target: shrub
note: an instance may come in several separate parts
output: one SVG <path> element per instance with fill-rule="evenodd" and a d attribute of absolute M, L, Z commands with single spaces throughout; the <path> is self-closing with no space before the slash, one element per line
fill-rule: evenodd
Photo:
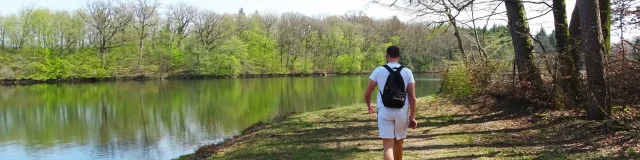
<path fill-rule="evenodd" d="M 32 62 L 28 64 L 25 70 L 27 75 L 27 78 L 35 80 L 47 80 L 47 74 L 45 70 L 46 68 L 46 66 L 38 62 Z"/>
<path fill-rule="evenodd" d="M 15 74 L 11 69 L 6 67 L 1 67 L 0 65 L 0 79 L 16 79 Z"/>
<path fill-rule="evenodd" d="M 479 90 L 473 81 L 472 76 L 466 66 L 462 64 L 454 64 L 448 68 L 448 70 L 444 72 L 443 77 L 444 79 L 442 89 L 442 94 L 451 98 L 463 100 L 468 99 L 472 97 L 477 94 Z"/>
<path fill-rule="evenodd" d="M 79 52 L 65 57 L 66 62 L 69 62 L 70 68 L 69 70 L 70 74 L 69 78 L 103 78 L 109 76 L 107 71 L 101 67 L 101 63 L 99 57 L 94 54 L 90 52 Z"/>
<path fill-rule="evenodd" d="M 214 54 L 209 56 L 203 57 L 202 63 L 200 69 L 200 73 L 209 75 L 232 76 L 236 76 L 240 74 L 242 70 L 242 66 L 239 60 L 234 56 L 226 56 L 218 54 Z"/>
<path fill-rule="evenodd" d="M 46 73 L 46 77 L 49 79 L 61 79 L 68 78 L 71 74 L 71 64 L 65 60 L 56 57 L 54 58 L 49 58 L 46 62 L 46 68 L 45 66 L 44 70 Z"/>

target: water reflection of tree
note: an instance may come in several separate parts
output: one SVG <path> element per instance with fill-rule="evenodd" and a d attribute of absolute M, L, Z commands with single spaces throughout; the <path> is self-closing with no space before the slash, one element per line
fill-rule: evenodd
<path fill-rule="evenodd" d="M 11 95 L 0 97 L 0 110 L 4 116 L 0 120 L 3 126 L 0 130 L 0 142 L 15 141 L 27 146 L 51 146 L 59 144 L 93 144 L 101 152 L 109 153 L 124 148 L 144 148 L 157 145 L 164 138 L 170 135 L 172 143 L 185 143 L 194 144 L 234 134 L 248 126 L 260 121 L 266 121 L 278 115 L 293 112 L 299 113 L 327 108 L 337 105 L 348 105 L 361 102 L 364 86 L 368 81 L 367 76 L 339 76 L 331 77 L 280 78 L 250 79 L 231 79 L 188 81 L 158 81 L 79 84 L 42 84 L 27 86 L 13 86 Z M 428 81 L 417 84 L 419 96 L 437 91 L 438 81 Z"/>

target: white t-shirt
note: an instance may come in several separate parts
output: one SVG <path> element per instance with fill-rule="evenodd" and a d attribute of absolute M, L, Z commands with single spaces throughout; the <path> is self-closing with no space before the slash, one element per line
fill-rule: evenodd
<path fill-rule="evenodd" d="M 377 108 L 385 107 L 384 106 L 381 96 L 382 88 L 384 88 L 387 79 L 390 73 L 387 69 L 381 66 L 375 69 L 370 76 L 369 79 L 373 80 L 373 81 L 377 82 L 378 87 L 377 94 L 378 92 L 377 101 Z M 415 83 L 414 77 L 410 69 L 406 68 L 403 68 L 400 72 L 403 78 L 405 85 L 405 90 L 407 89 L 407 85 L 411 83 Z M 397 68 L 401 66 L 399 63 L 393 62 L 391 62 L 387 64 L 392 70 L 397 71 Z M 402 109 L 404 111 L 408 112 L 408 105 L 409 105 L 408 101 L 407 101 Z M 409 100 L 408 93 L 405 99 Z"/>

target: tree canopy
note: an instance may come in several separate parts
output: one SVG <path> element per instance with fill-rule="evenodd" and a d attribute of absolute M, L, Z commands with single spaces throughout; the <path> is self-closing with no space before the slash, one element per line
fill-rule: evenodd
<path fill-rule="evenodd" d="M 221 14 L 185 3 L 160 4 L 152 0 L 139 0 L 126 3 L 98 0 L 90 1 L 80 9 L 72 11 L 55 11 L 45 8 L 24 7 L 19 13 L 0 15 L 0 79 L 31 79 L 36 80 L 143 76 L 150 77 L 208 75 L 231 76 L 261 74 L 361 73 L 367 72 L 384 63 L 385 46 L 397 45 L 403 48 L 403 62 L 416 72 L 433 71 L 448 59 L 462 56 L 456 41 L 449 38 L 456 32 L 463 37 L 470 37 L 472 29 L 461 27 L 455 31 L 445 26 L 438 26 L 420 22 L 402 22 L 397 17 L 383 18 L 373 18 L 358 12 L 341 15 L 309 16 L 298 13 L 273 13 L 247 12 L 241 8 L 237 14 Z M 506 30 L 488 29 L 489 34 L 505 34 Z M 508 56 L 508 50 L 502 50 L 493 55 Z M 462 39 L 462 44 L 471 44 L 471 39 Z M 472 46 L 462 45 L 468 49 Z"/>

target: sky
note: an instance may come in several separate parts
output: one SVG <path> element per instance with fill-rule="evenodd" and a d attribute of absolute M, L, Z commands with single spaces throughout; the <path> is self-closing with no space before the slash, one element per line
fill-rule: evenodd
<path fill-rule="evenodd" d="M 309 15 L 326 14 L 334 14 L 341 15 L 350 11 L 366 11 L 369 15 L 377 17 L 390 17 L 394 15 L 400 15 L 395 12 L 376 5 L 369 5 L 369 0 L 159 0 L 163 4 L 168 4 L 178 2 L 184 2 L 193 4 L 203 9 L 209 9 L 221 13 L 236 13 L 242 7 L 246 12 L 258 10 L 259 11 L 297 12 Z M 45 7 L 53 9 L 70 10 L 81 8 L 87 3 L 87 0 L 0 0 L 0 10 L 5 14 L 18 12 L 20 7 L 34 4 L 38 7 Z"/>
<path fill-rule="evenodd" d="M 256 11 L 263 12 L 267 11 L 280 13 L 287 12 L 299 12 L 311 16 L 323 14 L 334 15 L 342 15 L 349 12 L 363 12 L 369 16 L 379 18 L 388 18 L 393 16 L 397 16 L 402 20 L 406 22 L 417 21 L 433 20 L 432 17 L 420 18 L 416 18 L 404 12 L 391 10 L 387 7 L 374 4 L 370 4 L 371 0 L 159 0 L 163 4 L 169 4 L 177 2 L 184 2 L 192 4 L 202 9 L 208 9 L 220 13 L 237 13 L 241 7 L 247 12 L 251 12 Z M 56 10 L 73 10 L 81 8 L 87 3 L 87 0 L 0 0 L 0 13 L 4 14 L 17 13 L 21 7 L 25 6 L 34 5 L 37 7 L 44 7 Z M 537 33 L 542 26 L 549 34 L 553 29 L 553 14 L 550 12 L 543 16 L 529 21 L 532 34 Z M 542 5 L 537 5 L 525 4 L 525 8 L 528 18 L 544 14 L 536 11 L 546 8 Z M 506 15 L 493 17 L 496 20 L 489 21 L 489 25 L 496 24 L 506 24 Z M 575 0 L 567 0 L 568 19 L 575 5 Z M 488 12 L 476 12 L 476 17 L 482 16 L 483 13 L 488 15 Z M 498 11 L 504 11 L 504 6 L 500 6 Z M 463 19 L 471 16 L 465 15 L 461 15 Z M 485 22 L 480 22 L 476 25 L 484 25 Z M 611 41 L 619 41 L 614 39 L 615 33 Z"/>

